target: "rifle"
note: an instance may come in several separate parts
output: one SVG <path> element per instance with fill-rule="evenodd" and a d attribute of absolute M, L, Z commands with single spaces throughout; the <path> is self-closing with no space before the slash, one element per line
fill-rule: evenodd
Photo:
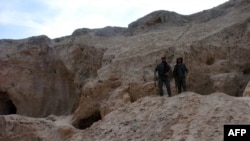
<path fill-rule="evenodd" d="M 157 80 L 158 80 L 156 76 L 154 79 L 154 84 L 156 91 L 156 95 L 158 95 L 158 93 Z"/>

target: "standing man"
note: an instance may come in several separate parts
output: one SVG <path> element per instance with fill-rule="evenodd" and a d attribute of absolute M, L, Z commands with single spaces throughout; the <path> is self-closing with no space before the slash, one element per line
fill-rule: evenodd
<path fill-rule="evenodd" d="M 183 91 L 186 91 L 186 75 L 188 72 L 188 70 L 186 66 L 183 62 L 183 58 L 181 57 L 179 58 L 177 58 L 176 64 L 174 68 L 173 75 L 175 79 L 175 83 L 178 89 L 178 93 L 181 93 L 183 88 Z"/>
<path fill-rule="evenodd" d="M 156 66 L 154 76 L 155 74 L 155 80 L 158 80 L 159 95 L 162 96 L 163 96 L 163 84 L 165 83 L 167 89 L 168 95 L 170 98 L 171 96 L 171 91 L 170 82 L 170 78 L 169 76 L 171 72 L 171 68 L 169 64 L 166 61 L 166 57 L 163 57 L 161 58 L 162 62 Z M 158 76 L 157 78 L 156 72 L 158 72 Z"/>

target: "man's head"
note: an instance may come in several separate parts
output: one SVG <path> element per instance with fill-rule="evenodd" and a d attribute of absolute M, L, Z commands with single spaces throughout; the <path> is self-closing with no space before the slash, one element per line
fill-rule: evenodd
<path fill-rule="evenodd" d="M 166 57 L 163 57 L 161 58 L 162 62 L 166 62 Z"/>
<path fill-rule="evenodd" d="M 183 58 L 181 57 L 179 58 L 177 58 L 177 63 L 182 63 L 183 62 Z"/>

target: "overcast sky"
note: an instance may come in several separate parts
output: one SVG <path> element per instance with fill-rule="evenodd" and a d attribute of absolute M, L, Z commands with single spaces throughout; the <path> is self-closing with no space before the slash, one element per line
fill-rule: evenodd
<path fill-rule="evenodd" d="M 1 0 L 0 5 L 0 39 L 18 39 L 41 35 L 46 35 L 52 39 L 58 37 L 69 35 L 71 35 L 74 30 L 80 28 L 101 28 L 107 26 L 112 26 L 127 27 L 128 24 L 156 10 L 163 10 L 174 11 L 180 14 L 188 15 L 212 8 L 228 1 L 229 0 Z"/>

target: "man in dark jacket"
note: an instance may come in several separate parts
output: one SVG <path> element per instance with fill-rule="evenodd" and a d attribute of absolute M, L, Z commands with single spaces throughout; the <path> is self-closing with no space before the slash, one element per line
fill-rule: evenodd
<path fill-rule="evenodd" d="M 156 66 L 154 76 L 155 74 L 155 79 L 158 80 L 158 84 L 159 94 L 161 96 L 163 96 L 163 84 L 165 83 L 167 90 L 169 98 L 170 96 L 171 98 L 171 94 L 170 79 L 169 74 L 171 73 L 171 69 L 170 65 L 166 62 L 166 58 L 164 57 L 160 58 L 162 59 L 162 62 Z M 158 72 L 158 77 L 156 76 L 156 72 Z"/>
<path fill-rule="evenodd" d="M 181 93 L 183 88 L 183 91 L 186 91 L 186 75 L 188 72 L 188 70 L 186 66 L 183 62 L 183 58 L 181 57 L 182 58 L 177 58 L 176 65 L 175 65 L 173 73 L 175 80 L 176 85 L 178 89 L 178 93 Z"/>

